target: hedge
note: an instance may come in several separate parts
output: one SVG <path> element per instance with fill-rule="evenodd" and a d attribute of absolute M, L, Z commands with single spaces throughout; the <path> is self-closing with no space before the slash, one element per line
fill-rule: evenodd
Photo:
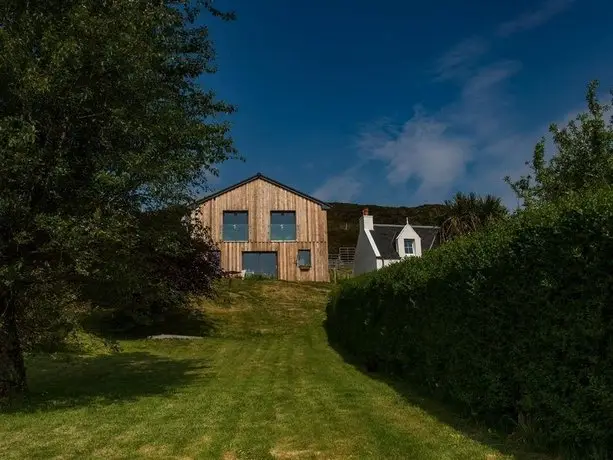
<path fill-rule="evenodd" d="M 353 355 L 366 366 L 376 363 L 383 369 L 415 382 L 487 419 L 513 419 L 539 443 L 587 458 L 588 454 L 608 458 L 613 457 L 613 193 L 599 192 L 559 204 L 526 211 L 484 231 L 448 243 L 418 259 L 409 259 L 384 269 L 343 282 L 332 295 L 328 304 L 326 326 L 330 340 Z"/>

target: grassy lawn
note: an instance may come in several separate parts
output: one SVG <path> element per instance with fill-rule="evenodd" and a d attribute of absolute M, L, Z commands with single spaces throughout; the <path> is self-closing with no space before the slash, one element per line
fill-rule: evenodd
<path fill-rule="evenodd" d="M 134 340 L 121 342 L 122 352 L 30 358 L 28 364 L 32 395 L 29 402 L 0 415 L 0 459 L 59 459 L 80 458 L 130 459 L 147 458 L 174 459 L 437 459 L 471 459 L 540 458 L 523 453 L 482 430 L 461 422 L 425 400 L 401 394 L 381 380 L 370 377 L 344 361 L 327 343 L 322 324 L 327 287 L 274 282 L 236 282 L 215 302 L 203 301 L 200 305 L 214 322 L 214 333 L 203 340 L 183 341 Z"/>

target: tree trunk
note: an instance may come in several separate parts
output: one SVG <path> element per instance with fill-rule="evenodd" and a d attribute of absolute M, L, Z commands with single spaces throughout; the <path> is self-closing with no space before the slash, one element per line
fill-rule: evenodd
<path fill-rule="evenodd" d="M 25 365 L 18 332 L 16 318 L 16 306 L 11 295 L 0 295 L 0 400 L 23 394 L 27 388 L 26 382 Z"/>

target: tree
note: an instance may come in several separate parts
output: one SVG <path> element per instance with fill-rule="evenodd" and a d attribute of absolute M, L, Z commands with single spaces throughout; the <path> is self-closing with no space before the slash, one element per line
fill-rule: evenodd
<path fill-rule="evenodd" d="M 606 119 L 612 105 L 601 104 L 597 96 L 598 80 L 588 83 L 586 96 L 588 111 L 578 115 L 563 128 L 559 128 L 556 124 L 551 124 L 549 130 L 552 135 L 556 150 L 553 156 L 547 161 L 545 157 L 545 138 L 536 145 L 531 162 L 526 162 L 532 173 L 514 182 L 508 177 L 504 179 L 512 188 L 525 207 L 544 202 L 551 202 L 572 194 L 581 192 L 591 188 L 610 187 L 613 183 L 613 118 Z"/>
<path fill-rule="evenodd" d="M 210 265 L 204 254 L 211 246 L 198 247 L 192 237 L 197 221 L 183 225 L 152 225 L 148 217 L 157 210 L 170 208 L 185 216 L 194 197 L 191 191 L 206 188 L 206 174 L 216 174 L 215 164 L 237 156 L 229 134 L 229 125 L 221 118 L 235 109 L 196 83 L 200 75 L 214 72 L 214 52 L 206 27 L 195 24 L 202 12 L 228 21 L 234 16 L 217 10 L 210 0 L 194 2 L 187 0 L 51 0 L 44 2 L 5 0 L 0 8 L 0 212 L 0 397 L 22 392 L 27 388 L 18 324 L 24 307 L 36 301 L 26 296 L 40 286 L 69 285 L 80 298 L 102 299 L 102 292 L 116 292 L 120 298 L 137 300 L 146 294 L 164 303 L 192 288 L 195 277 L 176 287 L 156 263 L 189 259 L 191 268 L 207 277 Z"/>
<path fill-rule="evenodd" d="M 128 332 L 135 328 L 141 330 L 166 320 L 167 316 L 177 313 L 177 307 L 184 307 L 190 295 L 207 295 L 213 292 L 212 281 L 221 277 L 222 273 L 216 250 L 208 234 L 208 230 L 202 226 L 198 218 L 192 220 L 182 219 L 188 214 L 182 205 L 141 214 L 138 225 L 138 236 L 132 239 L 132 249 L 122 255 L 118 246 L 116 256 L 102 259 L 104 264 L 99 275 L 90 277 L 82 287 L 85 297 L 95 304 L 112 310 L 113 328 Z"/>
<path fill-rule="evenodd" d="M 441 229 L 441 238 L 445 241 L 476 231 L 491 222 L 504 218 L 508 212 L 507 208 L 503 205 L 501 199 L 492 195 L 480 196 L 474 193 L 466 194 L 458 191 L 455 196 L 450 200 L 446 200 L 444 204 L 446 208 L 443 214 Z"/>

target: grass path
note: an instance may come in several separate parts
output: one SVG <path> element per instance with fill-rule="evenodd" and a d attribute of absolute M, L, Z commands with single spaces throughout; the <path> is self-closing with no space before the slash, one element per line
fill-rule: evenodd
<path fill-rule="evenodd" d="M 470 438 L 409 402 L 382 381 L 371 378 L 345 362 L 327 343 L 321 324 L 326 291 L 315 286 L 274 283 L 241 283 L 225 293 L 219 303 L 203 302 L 202 307 L 216 321 L 217 329 L 213 337 L 195 341 L 122 341 L 122 353 L 85 356 L 36 357 L 29 360 L 30 384 L 33 395 L 29 404 L 0 415 L 0 458 L 5 459 L 139 459 L 381 459 L 476 459 L 529 458 L 508 455 Z"/>

